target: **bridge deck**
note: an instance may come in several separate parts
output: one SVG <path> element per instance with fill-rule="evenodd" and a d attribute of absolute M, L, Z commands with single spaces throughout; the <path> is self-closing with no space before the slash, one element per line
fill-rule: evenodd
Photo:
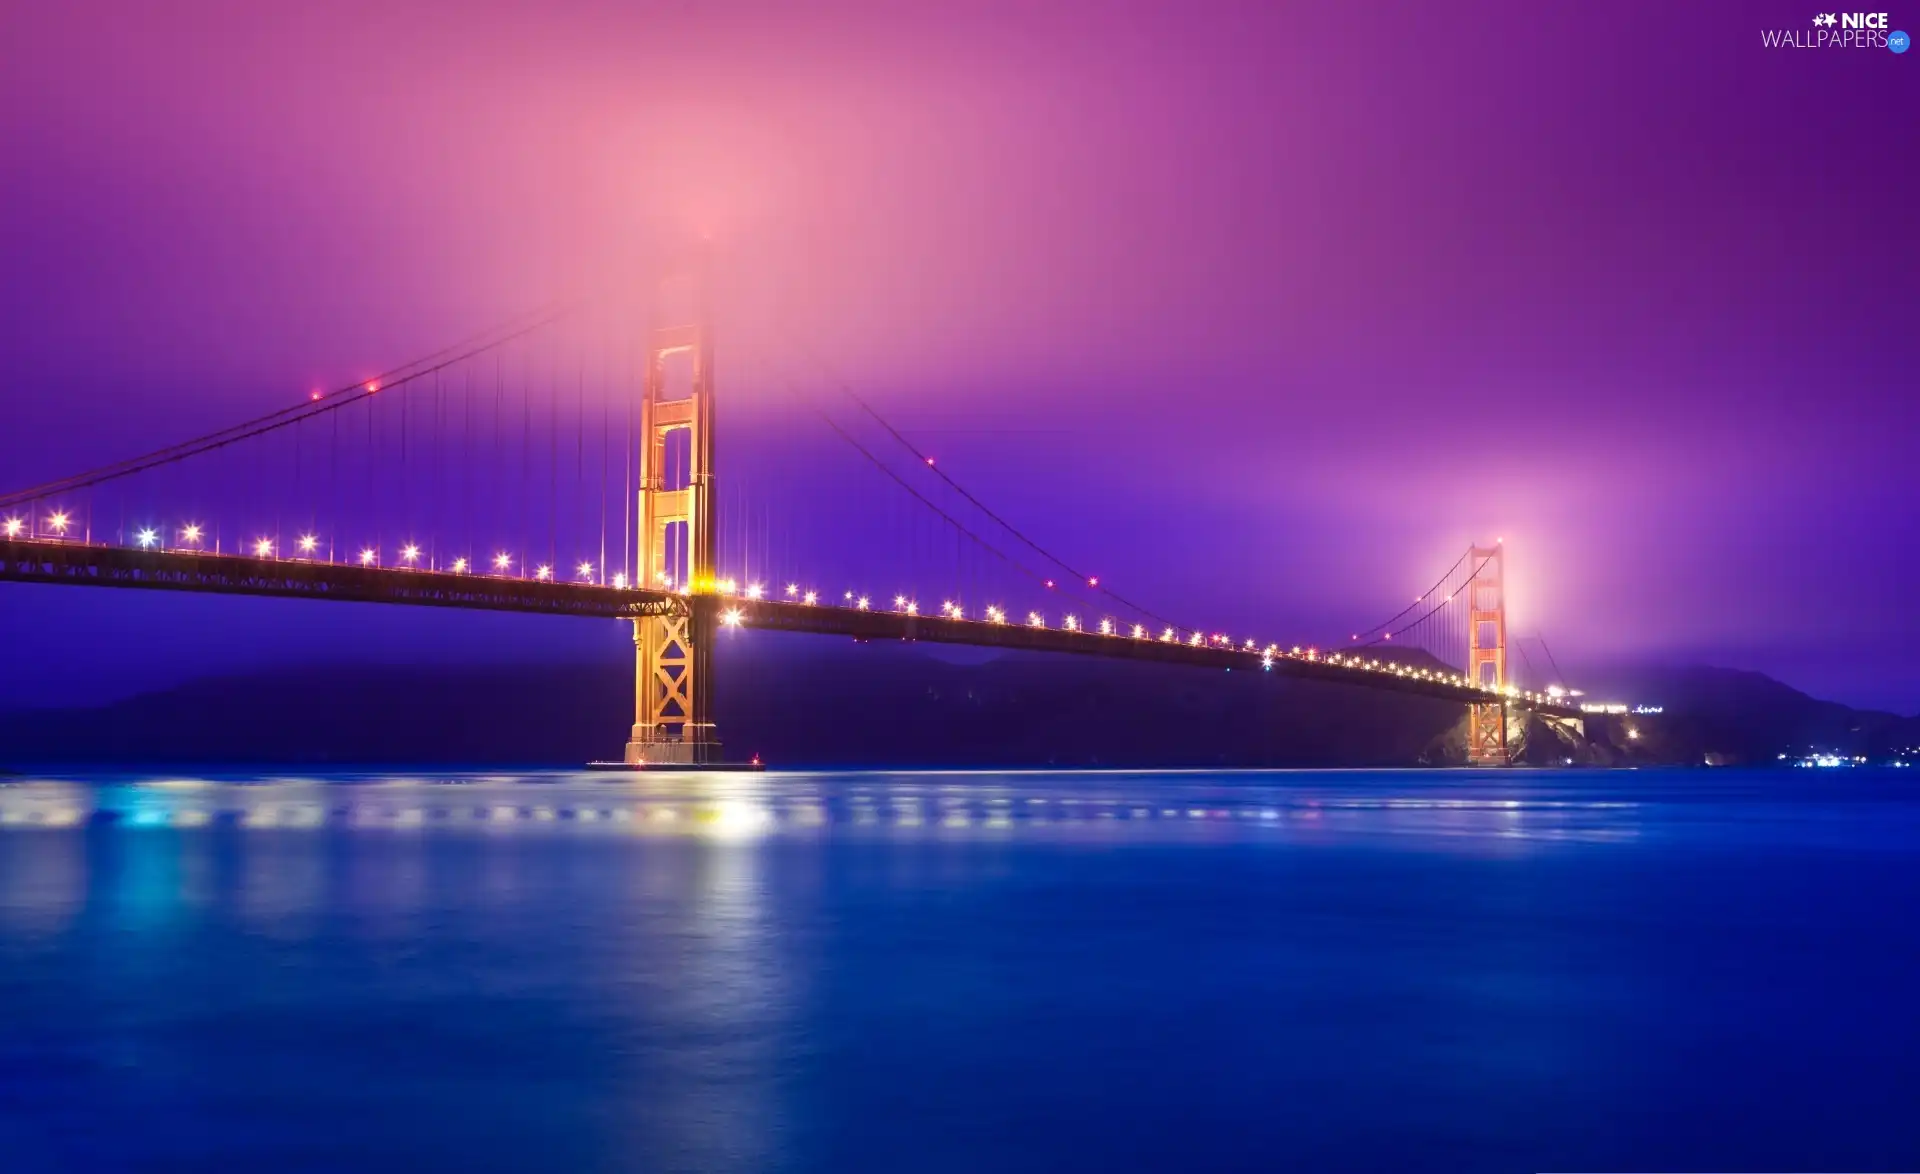
<path fill-rule="evenodd" d="M 211 593 L 323 599 L 615 618 L 683 612 L 687 601 L 669 592 L 612 588 L 586 584 L 424 570 L 373 567 L 293 558 L 267 558 L 186 550 L 140 550 L 113 546 L 40 540 L 0 540 L 0 581 L 138 588 Z"/>
<path fill-rule="evenodd" d="M 62 541 L 0 539 L 0 581 L 132 588 L 398 604 L 608 618 L 684 613 L 692 605 L 687 596 L 662 591 L 424 569 L 371 567 L 291 558 L 267 558 L 186 550 L 145 550 Z M 1266 670 L 1290 676 L 1422 695 L 1463 704 L 1491 699 L 1489 693 L 1420 670 L 1351 665 L 1310 652 L 1262 651 L 1235 646 L 1101 634 L 1097 632 L 789 602 L 727 597 L 715 603 L 742 627 L 877 640 L 923 641 L 1063 653 L 1221 669 Z M 1579 717 L 1578 709 L 1539 695 L 1521 694 L 1511 704 L 1554 716 Z"/>

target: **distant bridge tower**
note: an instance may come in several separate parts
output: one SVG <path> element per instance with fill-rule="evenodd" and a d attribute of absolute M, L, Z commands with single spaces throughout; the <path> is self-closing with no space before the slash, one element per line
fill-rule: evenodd
<path fill-rule="evenodd" d="M 1468 585 L 1469 629 L 1468 664 L 1471 683 L 1503 692 L 1506 687 L 1506 630 L 1503 575 L 1503 545 L 1497 544 L 1491 548 L 1473 547 L 1469 553 L 1469 565 L 1476 569 Z M 1510 765 L 1511 753 L 1507 743 L 1507 705 L 1504 696 L 1498 701 L 1477 701 L 1469 704 L 1467 754 L 1470 765 Z"/>
<path fill-rule="evenodd" d="M 712 715 L 712 654 L 719 601 L 715 571 L 714 380 L 712 338 L 702 289 L 695 323 L 653 330 L 648 343 L 641 408 L 639 484 L 639 571 L 646 585 L 658 585 L 671 570 L 669 554 L 677 549 L 689 605 L 686 614 L 635 618 L 636 670 L 636 714 L 624 760 L 634 765 L 702 765 L 717 762 L 720 750 Z M 669 485 L 668 437 L 687 430 L 687 474 L 683 484 Z M 668 359 L 681 355 L 691 356 L 690 382 L 684 393 L 668 399 Z"/>

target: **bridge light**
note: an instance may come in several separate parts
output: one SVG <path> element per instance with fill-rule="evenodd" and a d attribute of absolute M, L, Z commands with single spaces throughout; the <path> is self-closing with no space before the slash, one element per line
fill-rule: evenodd
<path fill-rule="evenodd" d="M 401 556 L 404 561 L 411 564 L 417 561 L 420 553 L 418 545 L 410 542 L 401 549 Z"/>
<path fill-rule="evenodd" d="M 858 598 L 855 605 L 858 610 L 868 610 L 870 606 L 870 601 L 869 597 L 863 595 Z"/>
<path fill-rule="evenodd" d="M 1055 586 L 1054 580 L 1050 579 L 1046 579 L 1044 582 L 1044 586 L 1049 589 L 1053 589 Z"/>
<path fill-rule="evenodd" d="M 956 611 L 955 604 L 950 600 L 945 600 L 940 607 L 943 614 L 952 614 Z"/>
<path fill-rule="evenodd" d="M 273 554 L 275 544 L 271 538 L 263 537 L 256 541 L 254 548 L 256 556 L 265 558 Z"/>
<path fill-rule="evenodd" d="M 157 542 L 157 531 L 151 527 L 138 530 L 136 540 L 142 549 L 149 549 Z"/>
<path fill-rule="evenodd" d="M 1079 631 L 1079 622 L 1076 616 L 1069 614 L 1063 618 L 1063 627 L 1069 631 Z"/>
<path fill-rule="evenodd" d="M 359 560 L 362 566 L 371 566 L 376 562 L 377 556 L 377 551 L 372 548 L 364 548 L 360 553 Z"/>
<path fill-rule="evenodd" d="M 70 524 L 70 515 L 65 511 L 55 511 L 49 515 L 48 522 L 51 529 L 58 534 L 65 534 Z"/>
<path fill-rule="evenodd" d="M 764 595 L 764 588 L 763 584 L 757 583 L 752 583 L 747 586 L 746 593 L 746 597 L 751 600 L 760 600 Z"/>
<path fill-rule="evenodd" d="M 917 602 L 910 600 L 905 605 L 906 614 L 911 615 L 917 615 Z"/>
<path fill-rule="evenodd" d="M 810 590 L 804 593 L 803 602 L 806 605 L 814 605 L 817 601 L 817 592 Z"/>
<path fill-rule="evenodd" d="M 1144 625 L 1136 623 L 1131 627 L 1131 636 L 1135 639 L 1143 639 L 1146 635 L 1146 631 Z"/>
<path fill-rule="evenodd" d="M 5 518 L 4 527 L 5 535 L 9 538 L 17 537 L 23 528 L 23 520 L 16 516 Z"/>
<path fill-rule="evenodd" d="M 931 456 L 926 456 L 925 461 L 926 465 L 930 467 L 935 464 L 935 458 Z"/>
<path fill-rule="evenodd" d="M 1000 624 L 1005 622 L 1005 614 L 1003 610 L 998 607 L 993 605 L 988 605 L 985 610 L 986 617 L 990 623 Z"/>
<path fill-rule="evenodd" d="M 306 534 L 299 537 L 298 542 L 298 550 L 303 553 L 313 553 L 317 547 L 317 536 L 310 534 Z"/>
<path fill-rule="evenodd" d="M 593 575 L 594 569 L 593 562 L 584 560 L 577 567 L 578 576 L 584 579 L 591 579 Z"/>
<path fill-rule="evenodd" d="M 1045 624 L 1044 620 L 1040 613 L 1036 612 L 1030 612 L 1028 619 L 1029 626 L 1037 628 L 1044 628 Z"/>
<path fill-rule="evenodd" d="M 1202 638 L 1200 632 L 1194 632 L 1189 640 L 1189 646 L 1197 646 L 1201 644 Z"/>
<path fill-rule="evenodd" d="M 510 569 L 513 560 L 510 554 L 503 552 L 496 554 L 493 559 L 493 566 L 496 570 L 505 571 Z"/>
<path fill-rule="evenodd" d="M 789 598 L 793 598 L 797 596 L 799 592 L 797 584 L 789 583 L 785 590 L 785 595 Z"/>
<path fill-rule="evenodd" d="M 1110 635 L 1114 634 L 1114 621 L 1110 618 L 1103 618 L 1100 622 L 1099 629 L 1102 635 Z"/>
<path fill-rule="evenodd" d="M 736 607 L 729 609 L 722 613 L 721 620 L 726 627 L 737 628 L 741 626 L 743 615 L 742 610 Z"/>
<path fill-rule="evenodd" d="M 1088 579 L 1088 586 L 1096 588 L 1099 586 L 1099 578 L 1095 576 Z"/>
<path fill-rule="evenodd" d="M 625 572 L 616 572 L 612 578 L 612 586 L 617 589 L 623 589 L 627 587 L 628 581 Z"/>
<path fill-rule="evenodd" d="M 894 604 L 896 608 L 904 608 L 907 601 L 905 595 L 896 595 L 894 598 Z"/>
<path fill-rule="evenodd" d="M 1173 628 L 1169 626 L 1164 629 L 1160 638 L 1162 642 L 1173 642 L 1175 639 L 1175 632 Z"/>
<path fill-rule="evenodd" d="M 364 385 L 367 393 L 375 393 L 380 390 L 381 386 L 378 380 L 370 380 Z"/>
<path fill-rule="evenodd" d="M 536 567 L 535 576 L 537 580 L 544 581 L 551 579 L 552 575 L 552 569 L 550 565 L 542 564 Z"/>
<path fill-rule="evenodd" d="M 455 573 L 466 573 L 469 567 L 468 559 L 463 556 L 454 559 L 451 565 L 451 570 Z"/>
<path fill-rule="evenodd" d="M 310 392 L 310 400 L 317 401 L 322 398 L 322 392 L 318 390 L 314 390 Z"/>

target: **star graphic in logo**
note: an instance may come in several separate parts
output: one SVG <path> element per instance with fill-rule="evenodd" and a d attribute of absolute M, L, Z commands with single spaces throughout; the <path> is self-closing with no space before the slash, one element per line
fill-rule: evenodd
<path fill-rule="evenodd" d="M 1830 13 L 1818 14 L 1812 19 L 1812 24 L 1816 26 L 1829 27 L 1833 27 L 1837 22 L 1837 18 L 1836 14 Z"/>

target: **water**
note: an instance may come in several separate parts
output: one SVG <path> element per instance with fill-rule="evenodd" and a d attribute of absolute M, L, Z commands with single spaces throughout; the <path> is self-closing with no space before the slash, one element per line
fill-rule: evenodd
<path fill-rule="evenodd" d="M 15 782 L 0 788 L 0 1160 L 5 1171 L 274 1169 L 1008 1171 L 1077 1169 L 1752 1170 L 1920 1168 L 1920 1019 L 1913 915 L 1920 903 L 1920 786 L 1894 773 L 1684 773 L 881 774 L 665 778 L 571 774 L 166 778 Z"/>

